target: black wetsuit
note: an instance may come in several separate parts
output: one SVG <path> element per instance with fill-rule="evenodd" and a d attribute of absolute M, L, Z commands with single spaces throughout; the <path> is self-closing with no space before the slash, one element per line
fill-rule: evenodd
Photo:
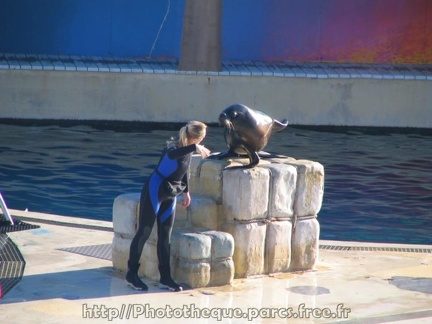
<path fill-rule="evenodd" d="M 183 181 L 186 185 L 186 189 L 182 192 L 188 192 L 188 177 L 187 173 L 191 159 L 192 153 L 196 151 L 197 146 L 194 144 L 184 147 L 178 147 L 165 148 L 162 156 L 155 171 L 150 176 L 144 185 L 141 193 L 139 215 L 139 226 L 136 234 L 131 243 L 129 261 L 129 265 L 138 265 L 141 254 L 145 243 L 149 237 L 156 220 L 157 222 L 157 232 L 158 236 L 157 251 L 161 278 L 170 278 L 170 238 L 175 217 L 176 197 L 170 196 L 166 194 L 161 185 L 164 177 L 171 181 Z"/>

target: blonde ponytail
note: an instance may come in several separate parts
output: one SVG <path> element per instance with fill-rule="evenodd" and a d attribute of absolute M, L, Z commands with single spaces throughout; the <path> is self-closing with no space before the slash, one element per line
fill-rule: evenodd
<path fill-rule="evenodd" d="M 178 142 L 179 146 L 187 146 L 188 144 L 188 126 L 186 125 L 181 128 L 179 132 L 179 137 Z"/>
<path fill-rule="evenodd" d="M 196 139 L 202 138 L 206 135 L 206 131 L 207 125 L 199 121 L 190 121 L 184 126 L 179 130 L 178 139 L 172 139 L 166 143 L 169 146 L 185 146 L 189 145 L 191 140 Z"/>

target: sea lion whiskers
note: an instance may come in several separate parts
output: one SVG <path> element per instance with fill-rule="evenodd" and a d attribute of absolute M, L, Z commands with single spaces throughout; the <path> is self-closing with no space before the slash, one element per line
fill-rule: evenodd
<path fill-rule="evenodd" d="M 227 119 L 224 121 L 224 125 L 222 126 L 224 126 L 230 130 L 234 129 L 233 128 L 233 125 L 231 121 Z"/>

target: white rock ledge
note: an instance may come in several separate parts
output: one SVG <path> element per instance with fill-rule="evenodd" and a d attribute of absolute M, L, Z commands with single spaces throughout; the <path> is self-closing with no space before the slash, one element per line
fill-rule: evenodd
<path fill-rule="evenodd" d="M 262 160 L 258 166 L 250 169 L 223 170 L 226 166 L 247 163 L 245 159 L 221 160 L 202 160 L 196 154 L 192 159 L 190 174 L 190 189 L 192 200 L 191 206 L 185 209 L 179 205 L 176 211 L 176 220 L 172 236 L 171 251 L 172 277 L 179 282 L 193 288 L 226 285 L 231 283 L 234 277 L 241 278 L 254 275 L 313 269 L 318 257 L 319 235 L 320 229 L 317 217 L 322 204 L 324 184 L 324 168 L 320 163 L 306 160 L 298 160 L 288 157 L 281 157 Z M 114 268 L 126 271 L 130 243 L 137 228 L 137 214 L 139 203 L 139 193 L 131 193 L 118 196 L 114 201 L 113 212 L 114 237 L 112 259 Z M 156 228 L 154 228 L 141 257 L 140 275 L 149 277 L 155 280 L 159 278 L 156 250 Z"/>

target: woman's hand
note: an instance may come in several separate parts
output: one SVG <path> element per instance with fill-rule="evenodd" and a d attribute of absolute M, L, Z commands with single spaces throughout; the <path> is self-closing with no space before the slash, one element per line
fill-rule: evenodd
<path fill-rule="evenodd" d="M 208 157 L 209 156 L 211 152 L 210 150 L 206 148 L 202 145 L 197 144 L 196 146 L 197 146 L 198 153 L 200 154 L 203 159 Z"/>
<path fill-rule="evenodd" d="M 186 208 L 187 207 L 190 205 L 191 199 L 189 192 L 185 192 L 187 193 L 183 193 L 183 199 L 182 206 Z"/>

